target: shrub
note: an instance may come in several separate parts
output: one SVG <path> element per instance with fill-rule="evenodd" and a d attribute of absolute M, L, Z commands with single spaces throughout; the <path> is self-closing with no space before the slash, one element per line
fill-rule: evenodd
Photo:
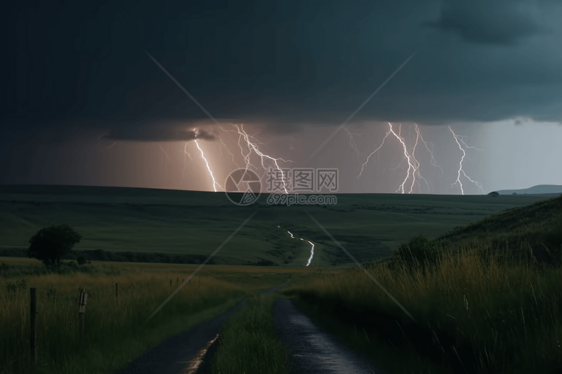
<path fill-rule="evenodd" d="M 411 268 L 421 266 L 425 268 L 429 265 L 436 265 L 439 259 L 439 248 L 437 244 L 431 241 L 423 234 L 413 237 L 408 243 L 401 244 L 397 249 L 396 256 Z"/>

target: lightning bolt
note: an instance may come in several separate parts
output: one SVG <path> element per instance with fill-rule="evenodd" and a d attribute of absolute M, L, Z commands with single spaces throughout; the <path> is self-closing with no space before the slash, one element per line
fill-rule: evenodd
<path fill-rule="evenodd" d="M 414 177 L 417 173 L 419 179 L 423 180 L 425 183 L 427 187 L 428 191 L 430 190 L 428 181 L 423 177 L 420 171 L 420 162 L 416 159 L 415 154 L 416 149 L 420 138 L 421 138 L 421 134 L 417 125 L 415 125 L 416 136 L 416 140 L 412 153 L 412 157 L 416 167 Z M 414 184 L 415 182 L 415 178 L 414 181 L 411 186 L 410 193 L 412 193 Z"/>
<path fill-rule="evenodd" d="M 243 128 L 243 124 L 239 127 L 236 123 L 235 126 L 237 130 L 239 135 L 244 139 L 248 147 L 248 152 L 245 156 L 243 153 L 247 168 L 253 166 L 250 162 L 250 156 L 253 150 L 260 158 L 262 168 L 266 169 L 265 160 L 270 160 L 278 171 L 281 173 L 282 177 L 283 188 L 286 194 L 288 194 L 287 186 L 286 181 L 285 174 L 279 166 L 278 161 L 289 162 L 294 162 L 290 160 L 285 160 L 281 158 L 275 158 L 261 152 L 255 143 L 255 142 L 250 141 L 250 137 Z"/>
<path fill-rule="evenodd" d="M 423 142 L 426 149 L 430 154 L 431 155 L 430 164 L 435 167 L 439 168 L 441 172 L 441 177 L 443 177 L 443 170 L 441 166 L 437 165 L 437 164 L 434 157 L 433 148 L 433 144 L 425 141 L 421 133 L 417 124 L 415 124 L 416 130 L 418 133 L 422 142 Z M 428 144 L 430 144 L 432 149 L 430 150 L 428 146 Z"/>
<path fill-rule="evenodd" d="M 393 128 L 391 123 L 389 122 L 390 131 L 398 140 L 401 144 L 403 149 L 404 156 L 407 161 L 408 165 L 407 173 L 406 177 L 402 183 L 399 187 L 395 192 L 399 192 L 400 191 L 403 195 L 405 192 L 405 188 L 404 188 L 406 183 L 410 177 L 410 170 L 415 171 L 415 165 L 412 161 L 412 158 L 408 152 L 407 147 L 404 141 L 400 135 L 401 129 L 401 125 L 399 129 L 399 134 L 396 134 Z M 415 176 L 413 179 L 415 180 Z"/>
<path fill-rule="evenodd" d="M 465 172 L 463 168 L 463 162 L 466 155 L 466 150 L 462 147 L 461 142 L 466 145 L 462 139 L 460 142 L 458 137 L 451 128 L 449 125 L 448 127 L 454 138 L 459 148 L 462 152 L 462 156 L 459 164 L 459 168 L 457 172 L 457 178 L 455 182 L 450 186 L 452 187 L 458 183 L 460 187 L 462 196 L 464 193 L 463 185 L 460 179 L 462 173 L 467 179 L 478 187 L 480 191 L 484 193 L 483 186 L 478 182 L 470 178 Z M 475 147 L 470 147 L 473 148 Z"/>
<path fill-rule="evenodd" d="M 193 162 L 193 159 L 191 155 L 187 150 L 188 143 L 187 141 L 184 145 L 184 147 L 183 151 L 184 157 L 183 156 L 184 161 L 182 173 L 182 178 L 186 179 L 185 178 L 185 171 L 187 164 L 187 160 L 186 156 L 188 156 Z"/>
<path fill-rule="evenodd" d="M 378 148 L 377 148 L 371 153 L 363 164 L 361 168 L 361 170 L 358 176 L 358 178 L 362 175 L 364 168 L 367 164 L 372 156 L 379 150 L 381 149 L 384 144 L 387 137 L 389 136 L 390 132 L 388 130 L 383 140 Z"/>
<path fill-rule="evenodd" d="M 413 193 L 414 188 L 419 181 L 424 181 L 429 192 L 430 190 L 429 183 L 423 176 L 420 171 L 420 164 L 415 155 L 420 140 L 424 143 L 433 157 L 433 153 L 429 149 L 426 142 L 424 141 L 418 126 L 415 124 L 416 137 L 414 146 L 413 146 L 411 154 L 409 151 L 403 137 L 401 135 L 401 123 L 399 126 L 397 134 L 390 122 L 388 122 L 389 128 L 384 137 L 381 143 L 367 158 L 362 166 L 358 178 L 362 175 L 365 167 L 368 163 L 371 157 L 382 148 L 386 140 L 391 134 L 398 140 L 402 147 L 404 158 L 408 164 L 407 175 L 403 181 L 395 192 L 408 193 Z M 409 190 L 406 185 L 410 179 L 411 177 L 411 182 Z"/>
<path fill-rule="evenodd" d="M 199 145 L 197 139 L 194 140 L 194 141 L 201 154 L 202 157 L 207 167 L 209 173 L 213 181 L 213 187 L 215 192 L 217 192 L 217 190 L 216 186 L 218 186 L 222 189 L 222 185 L 221 187 L 220 184 L 217 183 L 212 172 L 208 162 L 205 156 L 203 151 Z"/>

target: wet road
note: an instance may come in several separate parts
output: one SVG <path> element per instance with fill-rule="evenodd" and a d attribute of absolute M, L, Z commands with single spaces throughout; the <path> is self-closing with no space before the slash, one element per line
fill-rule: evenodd
<path fill-rule="evenodd" d="M 367 373 L 386 374 L 383 370 L 374 366 L 371 362 L 337 341 L 336 339 L 313 324 L 310 319 L 299 311 L 290 300 L 277 300 L 274 307 L 274 319 L 278 336 L 286 345 L 289 349 L 291 354 L 291 373 L 307 374 L 350 373 L 358 374 Z"/>
<path fill-rule="evenodd" d="M 193 327 L 189 330 L 168 338 L 158 346 L 151 349 L 133 360 L 124 367 L 116 371 L 114 374 L 191 374 L 196 372 L 199 366 L 205 358 L 205 354 L 210 345 L 214 342 L 222 326 L 226 320 L 234 315 L 248 301 L 244 300 L 238 303 L 229 311 Z M 291 279 L 288 280 L 277 286 L 261 294 L 265 294 L 273 292 L 288 283 Z"/>

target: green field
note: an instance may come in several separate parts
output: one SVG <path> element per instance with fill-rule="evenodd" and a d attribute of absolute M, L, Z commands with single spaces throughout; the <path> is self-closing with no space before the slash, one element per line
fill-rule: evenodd
<path fill-rule="evenodd" d="M 30 373 L 29 350 L 28 287 L 37 287 L 41 307 L 39 339 L 42 348 L 37 373 L 71 373 L 87 365 L 92 373 L 111 372 L 169 336 L 225 311 L 241 298 L 251 298 L 292 276 L 291 285 L 284 291 L 312 315 L 320 310 L 326 326 L 357 349 L 385 364 L 390 372 L 473 372 L 478 374 L 528 372 L 539 367 L 543 371 L 562 368 L 559 354 L 562 329 L 560 318 L 560 267 L 556 265 L 561 249 L 562 200 L 544 196 L 458 196 L 382 194 L 362 195 L 338 195 L 337 206 L 268 206 L 263 195 L 259 203 L 249 207 L 235 206 L 221 193 L 118 188 L 46 186 L 0 186 L 0 250 L 24 252 L 30 237 L 43 227 L 63 222 L 69 224 L 84 237 L 75 249 L 120 252 L 182 254 L 205 258 L 219 247 L 252 213 L 256 214 L 195 277 L 154 320 L 150 330 L 136 328 L 202 261 L 191 264 L 104 262 L 79 265 L 68 260 L 57 270 L 46 268 L 36 259 L 0 257 L 0 348 L 0 368 L 11 374 Z M 224 327 L 214 370 L 262 344 L 282 353 L 272 332 L 271 303 L 252 304 Z M 392 250 L 423 233 L 440 252 L 437 264 L 413 266 Z M 415 318 L 415 324 L 357 267 L 305 213 L 311 214 L 396 297 Z M 96 322 L 89 325 L 90 343 L 80 346 L 76 328 L 76 294 L 79 287 L 86 287 L 92 296 L 88 317 Z M 305 266 L 310 254 L 310 244 L 290 238 L 287 229 L 297 237 L 315 242 L 315 255 L 310 267 Z M 245 372 L 260 370 L 260 362 L 243 359 Z M 270 354 L 267 359 L 282 368 L 285 355 Z M 121 308 L 116 308 L 115 283 L 119 283 Z M 115 348 L 133 340 L 126 351 Z M 235 344 L 243 332 L 243 344 Z M 254 266 L 259 263 L 279 266 Z"/>
<path fill-rule="evenodd" d="M 265 263 L 289 266 L 304 266 L 310 254 L 310 245 L 303 241 L 291 239 L 286 230 L 315 243 L 315 256 L 311 266 L 336 266 L 349 264 L 350 260 L 310 219 L 303 210 L 307 211 L 313 216 L 361 262 L 389 256 L 396 245 L 420 233 L 426 233 L 431 239 L 458 227 L 506 209 L 523 206 L 545 198 L 537 196 L 475 196 L 372 194 L 337 195 L 338 203 L 332 206 L 268 206 L 265 195 L 261 196 L 259 203 L 248 207 L 242 207 L 232 204 L 223 193 L 104 187 L 56 186 L 0 186 L 0 249 L 27 248 L 29 238 L 43 227 L 58 223 L 68 223 L 82 235 L 83 239 L 74 249 L 81 250 L 127 251 L 208 256 L 257 209 L 257 213 L 214 258 L 215 264 L 243 265 Z"/>

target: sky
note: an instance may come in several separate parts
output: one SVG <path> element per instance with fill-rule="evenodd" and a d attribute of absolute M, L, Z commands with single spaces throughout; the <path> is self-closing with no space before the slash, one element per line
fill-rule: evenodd
<path fill-rule="evenodd" d="M 0 71 L 0 184 L 59 184 L 138 187 L 212 191 L 222 189 L 228 174 L 249 161 L 259 175 L 267 176 L 266 168 L 330 168 L 339 170 L 339 192 L 473 194 L 545 184 L 562 184 L 562 22 L 562 2 L 551 0 L 460 0 L 236 1 L 93 1 L 12 2 L 0 16 L 0 36 L 4 51 Z"/>

